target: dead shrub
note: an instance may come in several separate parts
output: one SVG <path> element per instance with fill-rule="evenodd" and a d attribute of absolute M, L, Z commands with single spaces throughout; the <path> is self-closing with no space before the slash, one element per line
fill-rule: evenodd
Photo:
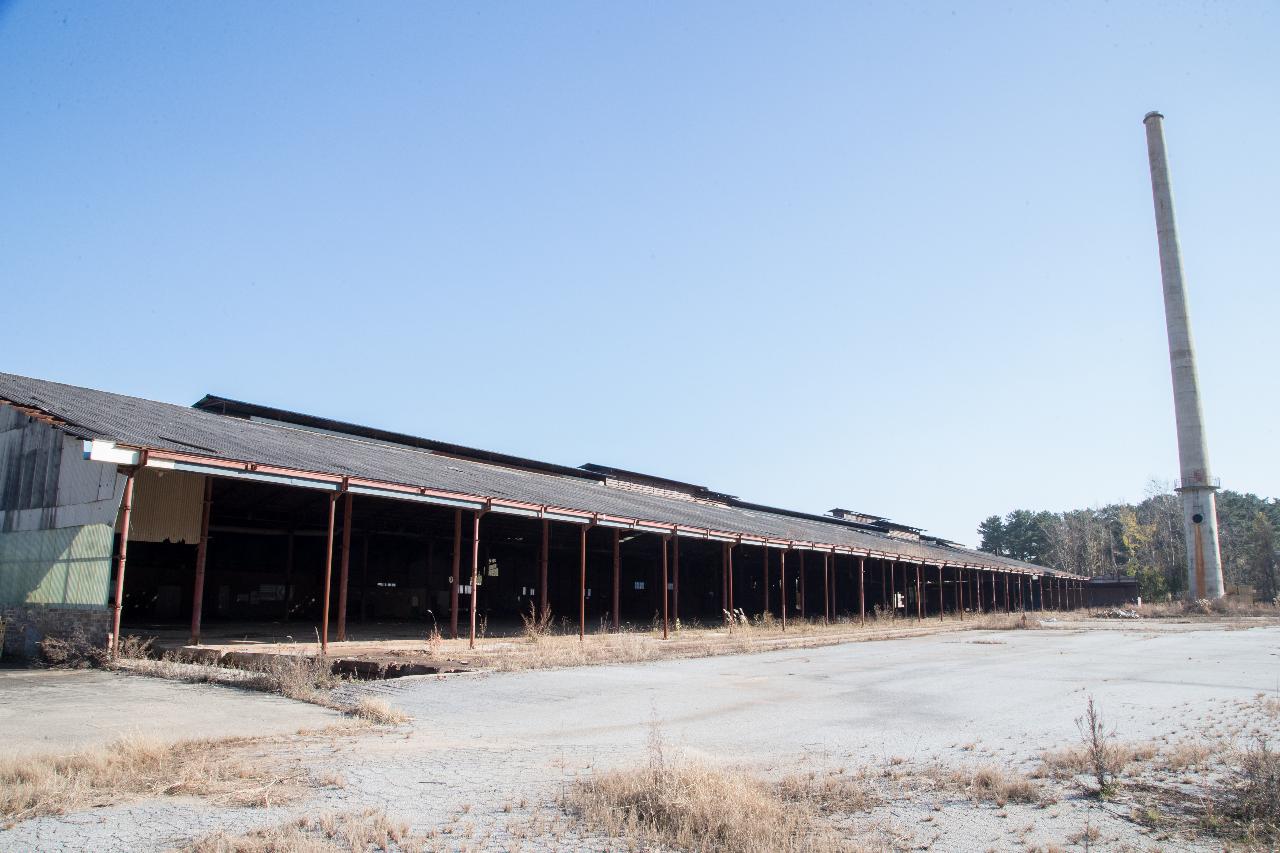
<path fill-rule="evenodd" d="M 424 840 L 411 834 L 407 823 L 389 816 L 383 810 L 370 808 L 365 810 L 340 813 L 325 813 L 314 817 L 304 816 L 273 826 L 236 834 L 219 831 L 202 836 L 179 849 L 185 853 L 367 853 L 370 849 L 378 851 L 415 851 L 423 849 Z"/>
<path fill-rule="evenodd" d="M 1088 746 L 1082 745 L 1055 750 L 1048 750 L 1041 753 L 1041 764 L 1035 775 L 1062 779 L 1088 774 L 1092 775 L 1095 768 L 1093 750 Z M 1156 757 L 1158 751 L 1154 744 L 1146 743 L 1128 744 L 1109 741 L 1106 748 L 1108 766 L 1113 774 L 1117 775 L 1125 771 L 1128 766 L 1137 761 L 1146 761 Z"/>
<path fill-rule="evenodd" d="M 1190 741 L 1184 740 L 1177 742 L 1160 753 L 1160 764 L 1168 770 L 1181 770 L 1206 766 L 1213 752 L 1206 741 Z"/>
<path fill-rule="evenodd" d="M 1225 813 L 1237 822 L 1246 838 L 1259 841 L 1280 841 L 1280 752 L 1274 752 L 1265 736 L 1259 736 L 1239 754 L 1233 772 L 1234 778 L 1230 787 Z"/>
<path fill-rule="evenodd" d="M 113 662 L 109 649 L 105 645 L 91 641 L 83 629 L 77 626 L 64 636 L 46 636 L 39 644 L 40 660 L 46 667 L 60 669 L 104 668 L 111 666 Z M 143 638 L 131 635 L 121 638 L 117 652 L 120 659 L 144 659 L 151 656 L 154 638 Z"/>
<path fill-rule="evenodd" d="M 376 724 L 385 725 L 394 725 L 408 722 L 411 718 L 408 714 L 401 710 L 380 699 L 372 697 L 362 697 L 349 708 L 348 713 Z"/>
<path fill-rule="evenodd" d="M 213 665 L 184 662 L 180 653 L 168 653 L 158 660 L 122 657 L 110 663 L 111 668 L 142 675 L 196 683 L 211 683 L 277 694 L 292 699 L 344 711 L 350 710 L 332 700 L 331 691 L 346 681 L 345 677 L 334 673 L 329 659 L 321 656 L 302 654 L 275 654 L 242 660 L 239 666 Z"/>
<path fill-rule="evenodd" d="M 1122 765 L 1120 758 L 1112 746 L 1115 733 L 1114 729 L 1108 731 L 1091 695 L 1087 699 L 1086 713 L 1075 721 L 1080 731 L 1084 744 L 1087 767 L 1097 785 L 1096 795 L 1102 799 L 1109 798 L 1115 791 L 1115 778 Z"/>
<path fill-rule="evenodd" d="M 70 752 L 28 755 L 0 760 L 0 816 L 11 823 L 43 815 L 60 814 L 77 807 L 106 805 L 139 797 L 186 796 L 218 797 L 233 805 L 262 806 L 290 801 L 298 795 L 297 777 L 282 778 L 262 760 L 252 760 L 235 747 L 249 744 L 247 739 L 195 740 L 169 744 L 134 736 L 120 738 L 107 745 Z"/>
<path fill-rule="evenodd" d="M 1025 777 L 1007 774 L 995 767 L 983 767 L 974 773 L 969 781 L 968 792 L 971 798 L 977 801 L 987 801 L 1001 807 L 1010 802 L 1021 803 L 1042 803 L 1046 798 L 1041 788 L 1031 780 Z"/>
<path fill-rule="evenodd" d="M 343 677 L 333 672 L 331 661 L 322 656 L 316 655 L 293 654 L 289 655 L 271 655 L 245 662 L 243 668 L 257 676 L 253 684 L 245 685 L 267 692 L 272 692 L 296 700 L 333 707 L 327 693 L 344 681 Z"/>
<path fill-rule="evenodd" d="M 808 810 L 789 803 L 767 785 L 747 776 L 694 764 L 667 767 L 655 775 L 649 768 L 611 771 L 574 784 L 563 797 L 562 805 L 578 818 L 609 837 L 700 851 L 781 851 L 837 849 L 837 838 L 816 839 Z"/>
<path fill-rule="evenodd" d="M 841 773 L 820 774 L 815 771 L 805 774 L 785 777 L 776 787 L 779 795 L 788 802 L 806 804 L 828 814 L 847 814 L 867 811 L 879 805 L 882 800 L 878 791 L 865 774 L 848 775 Z"/>
<path fill-rule="evenodd" d="M 831 851 L 853 849 L 836 833 L 818 823 L 814 804 L 806 795 L 789 801 L 778 789 L 748 775 L 695 763 L 672 764 L 665 757 L 661 733 L 656 724 L 650 728 L 648 766 L 610 771 L 573 783 L 561 797 L 561 806 L 594 831 L 639 846 L 655 845 L 693 851 L 727 851 L 731 853 L 772 853 L 776 851 Z M 782 788 L 798 795 L 809 790 L 803 782 Z M 839 800 L 834 787 L 829 793 Z"/>
<path fill-rule="evenodd" d="M 977 617 L 966 623 L 966 628 L 981 630 L 1013 630 L 1038 629 L 1042 627 L 1038 619 L 1028 619 L 1026 614 L 1014 613 L 993 613 Z"/>
<path fill-rule="evenodd" d="M 83 629 L 76 627 L 68 634 L 62 637 L 46 636 L 39 644 L 40 659 L 47 667 L 61 669 L 78 669 L 102 667 L 108 664 L 110 657 L 106 649 L 99 644 L 91 642 Z"/>
<path fill-rule="evenodd" d="M 530 600 L 528 608 L 528 614 L 520 614 L 523 625 L 523 636 L 532 643 L 538 643 L 549 635 L 552 622 L 552 615 L 549 608 L 539 608 Z"/>

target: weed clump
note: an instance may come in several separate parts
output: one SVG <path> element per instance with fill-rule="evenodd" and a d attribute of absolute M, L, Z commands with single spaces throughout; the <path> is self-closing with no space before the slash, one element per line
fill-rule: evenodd
<path fill-rule="evenodd" d="M 1108 731 L 1096 706 L 1093 697 L 1089 695 L 1085 714 L 1075 721 L 1084 742 L 1087 767 L 1097 786 L 1096 795 L 1101 799 L 1107 799 L 1114 795 L 1116 788 L 1116 775 L 1122 767 L 1112 743 L 1115 733 L 1114 729 Z"/>
<path fill-rule="evenodd" d="M 234 835 L 221 830 L 203 836 L 178 849 L 185 853 L 344 853 L 370 850 L 387 851 L 391 850 L 414 851 L 423 849 L 423 840 L 412 835 L 406 822 L 391 817 L 381 809 L 369 808 L 359 811 L 303 816 L 272 826 Z"/>
<path fill-rule="evenodd" d="M 972 775 L 968 789 L 971 799 L 990 802 L 1001 808 L 1009 802 L 1022 803 L 1038 803 L 1045 800 L 1045 795 L 1038 785 L 1024 777 L 1007 774 L 995 767 L 982 767 Z"/>
<path fill-rule="evenodd" d="M 636 848 L 660 847 L 694 851 L 726 851 L 730 853 L 785 853 L 861 850 L 823 820 L 823 814 L 843 814 L 870 809 L 879 803 L 879 796 L 864 776 L 809 774 L 789 777 L 773 785 L 744 773 L 690 762 L 670 762 L 666 756 L 660 730 L 655 722 L 650 729 L 647 765 L 610 771 L 574 783 L 562 797 L 560 805 L 592 829 Z"/>
<path fill-rule="evenodd" d="M 235 747 L 249 743 L 248 739 L 195 740 L 170 744 L 135 736 L 124 736 L 106 745 L 71 752 L 28 755 L 0 760 L 0 816 L 9 823 L 63 812 L 90 805 L 105 805 L 137 797 L 160 796 L 210 796 L 238 806 L 264 806 L 291 801 L 299 792 L 295 780 L 280 778 L 270 766 L 239 754 Z"/>
<path fill-rule="evenodd" d="M 1280 842 L 1280 753 L 1274 750 L 1265 736 L 1260 735 L 1240 753 L 1233 780 L 1229 787 L 1225 813 L 1239 824 L 1245 837 L 1250 840 L 1262 842 Z"/>
<path fill-rule="evenodd" d="M 351 706 L 348 712 L 352 715 L 380 725 L 394 725 L 407 722 L 411 719 L 408 714 L 380 699 L 369 697 L 362 697 Z"/>

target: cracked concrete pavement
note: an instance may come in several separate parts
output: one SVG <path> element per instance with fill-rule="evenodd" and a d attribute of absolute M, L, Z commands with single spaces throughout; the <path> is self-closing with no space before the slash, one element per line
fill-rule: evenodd
<path fill-rule="evenodd" d="M 444 849 L 608 849 L 606 840 L 579 837 L 554 815 L 556 796 L 578 773 L 643 760 L 650 722 L 656 718 L 672 751 L 769 775 L 813 767 L 856 767 L 892 759 L 1028 768 L 1042 749 L 1078 742 L 1075 721 L 1091 693 L 1124 740 L 1157 739 L 1230 712 L 1231 704 L 1280 689 L 1280 627 L 1235 628 L 1146 624 L 1117 627 L 1064 625 L 1052 630 L 978 631 L 791 651 L 518 673 L 423 677 L 350 685 L 344 692 L 379 696 L 415 716 L 411 725 L 309 749 L 312 764 L 342 773 L 345 787 L 317 791 L 305 811 L 378 806 L 424 830 L 435 830 Z M 0 850 L 162 850 L 214 827 L 243 830 L 299 813 L 299 808 L 221 810 L 196 800 L 173 798 L 28 821 L 0 833 Z M 1025 843 L 1059 843 L 1083 821 L 1073 805 L 1065 802 L 1050 812 L 976 814 L 960 824 L 917 826 L 935 850 L 1020 849 Z M 76 700 L 86 718 L 149 690 L 190 687 L 116 676 L 99 686 L 91 702 Z M 1153 846 L 1132 824 L 1101 816 L 1110 843 Z M 291 728 L 321 709 L 209 686 L 251 704 L 283 702 L 294 711 Z M 178 721 L 200 703 L 157 699 L 145 712 Z M 934 819 L 908 804 L 890 809 L 890 818 L 913 823 Z M 1163 849 L 1211 849 L 1189 842 L 1158 845 Z M 1012 842 L 1008 826 L 1035 825 Z"/>

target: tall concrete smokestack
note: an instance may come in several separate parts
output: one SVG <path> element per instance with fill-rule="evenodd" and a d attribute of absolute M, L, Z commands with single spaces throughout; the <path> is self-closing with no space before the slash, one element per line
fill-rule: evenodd
<path fill-rule="evenodd" d="M 1182 501 L 1188 560 L 1188 598 L 1220 598 L 1224 591 L 1217 525 L 1216 500 L 1217 481 L 1210 474 L 1192 337 L 1163 136 L 1163 116 L 1158 112 L 1150 112 L 1144 117 L 1155 210 L 1174 398 L 1181 477 L 1178 488 Z"/>

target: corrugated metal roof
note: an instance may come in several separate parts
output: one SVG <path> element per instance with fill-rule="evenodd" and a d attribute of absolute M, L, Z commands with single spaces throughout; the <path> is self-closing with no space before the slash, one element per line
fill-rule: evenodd
<path fill-rule="evenodd" d="M 779 540 L 790 540 L 890 554 L 911 561 L 964 563 L 1042 573 L 1047 569 L 983 552 L 885 536 L 832 518 L 748 504 L 713 505 L 612 488 L 591 478 L 486 462 L 420 448 L 228 416 L 192 408 L 10 374 L 0 373 L 0 399 L 39 411 L 60 421 L 60 428 L 83 439 L 105 439 L 133 447 L 157 449 L 433 489 L 444 489 L 490 499 L 503 499 Z"/>

